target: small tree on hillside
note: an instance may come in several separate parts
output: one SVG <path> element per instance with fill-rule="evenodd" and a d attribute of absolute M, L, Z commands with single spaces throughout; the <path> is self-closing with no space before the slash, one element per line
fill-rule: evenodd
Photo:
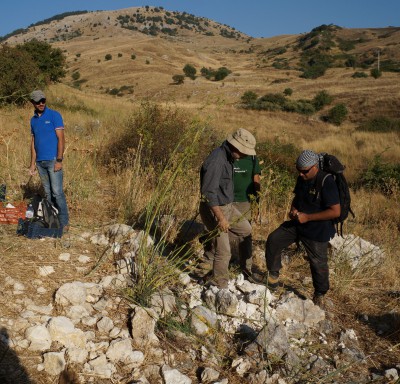
<path fill-rule="evenodd" d="M 45 86 L 45 76 L 42 75 L 37 65 L 28 52 L 7 46 L 3 46 L 0 50 L 0 104 L 12 103 L 23 104 L 27 99 L 31 91 L 36 88 Z"/>
<path fill-rule="evenodd" d="M 382 76 L 382 72 L 378 69 L 376 68 L 372 68 L 374 69 L 371 69 L 370 73 L 372 77 L 376 79 Z"/>
<path fill-rule="evenodd" d="M 197 70 L 196 69 L 193 65 L 189 64 L 186 64 L 183 69 L 183 71 L 185 75 L 193 80 L 196 78 L 196 74 Z"/>
<path fill-rule="evenodd" d="M 34 39 L 26 43 L 17 46 L 17 49 L 27 52 L 33 59 L 44 76 L 47 82 L 57 82 L 61 80 L 66 75 L 65 66 L 65 57 L 60 48 L 53 48 L 50 44 Z"/>
<path fill-rule="evenodd" d="M 185 77 L 184 75 L 176 74 L 177 75 L 173 75 L 172 78 L 175 84 L 179 85 L 184 83 L 184 79 Z"/>
<path fill-rule="evenodd" d="M 347 116 L 348 112 L 347 107 L 343 104 L 338 104 L 333 107 L 333 108 L 329 110 L 328 114 L 326 117 L 326 121 L 338 126 L 341 125 Z"/>

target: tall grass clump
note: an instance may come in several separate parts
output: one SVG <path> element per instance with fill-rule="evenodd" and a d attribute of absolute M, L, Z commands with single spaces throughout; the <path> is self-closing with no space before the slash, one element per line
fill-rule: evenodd
<path fill-rule="evenodd" d="M 176 188 L 179 179 L 184 179 L 190 183 L 187 170 L 192 161 L 192 157 L 202 137 L 204 130 L 193 124 L 176 143 L 175 149 L 171 152 L 169 158 L 160 174 L 157 175 L 156 181 L 143 212 L 144 220 L 144 236 L 142 236 L 135 260 L 134 285 L 128 292 L 128 298 L 132 301 L 141 305 L 147 306 L 153 294 L 166 287 L 170 289 L 175 285 L 182 270 L 191 252 L 189 248 L 184 245 L 176 247 L 171 246 L 170 237 L 172 229 L 179 225 L 179 219 L 176 215 L 176 206 L 182 197 Z M 153 244 L 149 244 L 148 239 L 151 235 L 155 240 Z M 140 145 L 136 156 L 140 156 L 142 145 Z M 192 144 L 185 146 L 183 144 L 190 139 Z M 192 199 L 196 196 L 185 196 Z"/>

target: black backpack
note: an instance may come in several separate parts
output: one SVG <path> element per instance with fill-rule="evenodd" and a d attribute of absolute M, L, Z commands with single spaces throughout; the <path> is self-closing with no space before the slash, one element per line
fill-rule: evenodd
<path fill-rule="evenodd" d="M 322 175 L 317 178 L 316 185 L 317 196 L 318 198 L 325 180 L 329 175 L 333 175 L 339 192 L 339 198 L 341 210 L 339 218 L 333 219 L 337 229 L 337 233 L 343 236 L 343 223 L 348 217 L 350 212 L 355 219 L 355 215 L 351 208 L 351 198 L 348 183 L 343 173 L 345 168 L 345 167 L 335 156 L 325 153 L 319 153 L 319 169 L 323 171 Z"/>
<path fill-rule="evenodd" d="M 53 229 L 61 227 L 58 214 L 58 210 L 45 198 L 43 198 L 39 195 L 35 195 L 31 203 L 34 210 L 34 220 L 42 223 L 44 228 L 53 228 Z"/>

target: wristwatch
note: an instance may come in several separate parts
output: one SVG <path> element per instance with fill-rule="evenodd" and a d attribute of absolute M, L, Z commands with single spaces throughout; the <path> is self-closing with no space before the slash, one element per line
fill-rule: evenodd
<path fill-rule="evenodd" d="M 58 158 L 57 157 L 56 162 L 61 163 L 62 163 L 63 159 L 64 158 Z"/>

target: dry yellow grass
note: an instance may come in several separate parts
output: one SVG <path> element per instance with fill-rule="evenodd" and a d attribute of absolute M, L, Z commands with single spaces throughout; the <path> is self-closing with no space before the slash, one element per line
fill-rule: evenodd
<path fill-rule="evenodd" d="M 381 79 L 351 79 L 352 70 L 341 68 L 328 70 L 325 76 L 316 80 L 301 79 L 298 72 L 293 70 L 278 71 L 262 63 L 257 52 L 289 44 L 295 40 L 295 36 L 282 36 L 271 39 L 254 39 L 250 41 L 188 35 L 179 39 L 160 39 L 125 30 L 119 36 L 118 40 L 109 36 L 116 32 L 111 29 L 100 35 L 90 35 L 56 44 L 67 52 L 69 69 L 64 84 L 53 85 L 47 91 L 49 106 L 55 105 L 63 114 L 66 129 L 65 180 L 67 198 L 71 208 L 72 230 L 92 229 L 108 222 L 119 221 L 126 200 L 132 197 L 132 189 L 137 188 L 135 202 L 137 211 L 144 208 L 151 194 L 151 182 L 156 176 L 152 173 L 136 173 L 132 167 L 122 167 L 116 174 L 100 164 L 98 156 L 112 137 L 118 137 L 126 128 L 126 119 L 145 99 L 176 106 L 212 126 L 222 140 L 228 132 L 244 127 L 255 133 L 259 142 L 277 139 L 283 143 L 293 144 L 300 149 L 308 148 L 335 154 L 347 165 L 346 175 L 353 182 L 376 154 L 382 154 L 383 160 L 400 164 L 400 139 L 397 133 L 383 134 L 355 131 L 362 119 L 383 114 L 394 116 L 399 107 L 400 85 L 399 74 L 385 72 Z M 398 333 L 392 338 L 379 338 L 366 326 L 356 321 L 357 315 L 361 313 L 377 316 L 400 312 L 398 299 L 392 298 L 387 293 L 400 290 L 399 235 L 400 222 L 398 218 L 400 195 L 396 189 L 391 197 L 379 193 L 359 190 L 352 191 L 353 207 L 357 215 L 356 220 L 348 220 L 344 231 L 358 235 L 382 247 L 386 253 L 386 259 L 377 267 L 363 270 L 361 275 L 335 266 L 330 294 L 336 305 L 336 319 L 341 326 L 357 328 L 358 333 L 371 341 L 367 349 L 371 353 L 377 353 L 376 366 L 395 361 L 395 353 L 382 352 L 399 341 Z M 28 178 L 30 131 L 28 126 L 33 107 L 29 106 L 21 108 L 0 108 L 0 181 L 7 183 L 9 200 L 20 199 Z M 287 86 L 293 89 L 292 99 L 312 99 L 320 90 L 325 90 L 335 97 L 334 103 L 342 102 L 349 107 L 349 117 L 342 126 L 337 127 L 320 120 L 320 113 L 310 117 L 292 113 L 252 111 L 238 108 L 241 95 L 246 91 L 254 91 L 260 96 L 268 92 L 281 93 Z M 262 223 L 255 225 L 255 240 L 262 241 L 285 218 L 292 193 L 280 197 L 283 202 L 278 206 L 265 189 L 265 198 L 262 202 Z M 193 63 L 197 68 L 226 66 L 234 72 L 222 82 L 212 82 L 200 77 L 193 81 L 188 79 L 180 86 L 170 85 L 172 75 L 180 72 L 186 63 Z M 186 212 L 184 219 L 191 219 L 196 211 L 198 200 L 198 184 L 182 177 L 177 182 L 180 212 Z M 6 252 L 6 261 L 11 272 L 17 273 L 19 265 L 13 264 L 25 243 L 21 241 L 16 242 L 9 228 L 2 230 L 2 244 Z M 308 264 L 300 257 L 284 271 L 287 277 L 298 283 L 301 277 L 308 274 Z M 105 88 L 134 85 L 134 94 L 119 98 L 105 94 Z M 72 71 L 79 71 L 86 81 L 81 90 L 70 88 Z M 275 175 L 264 172 L 265 180 L 276 184 Z M 248 50 L 253 45 L 254 53 L 239 54 L 239 50 Z M 114 56 L 111 61 L 105 62 L 104 57 L 108 52 Z M 311 287 L 301 287 L 307 294 L 311 294 Z M 36 176 L 33 184 L 37 188 L 40 182 Z M 132 53 L 136 54 L 136 60 L 129 58 Z M 284 79 L 288 82 L 273 82 Z"/>

